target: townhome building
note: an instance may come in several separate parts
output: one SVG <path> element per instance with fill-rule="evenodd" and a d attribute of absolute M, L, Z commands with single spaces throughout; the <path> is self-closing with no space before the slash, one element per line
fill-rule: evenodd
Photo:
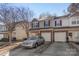
<path fill-rule="evenodd" d="M 8 38 L 8 35 L 6 34 L 8 34 L 5 26 L 1 21 L 0 24 L 0 40 L 3 38 Z"/>
<path fill-rule="evenodd" d="M 21 41 L 27 38 L 27 33 L 25 25 L 27 23 L 23 21 L 18 21 L 20 22 L 16 22 L 16 25 L 13 32 L 12 33 L 12 38 L 16 38 L 17 41 Z"/>
<path fill-rule="evenodd" d="M 53 28 L 52 24 L 50 24 L 52 21 L 52 19 L 45 19 L 47 18 L 43 19 L 45 18 L 38 20 L 37 19 L 33 19 L 31 23 L 31 27 L 30 32 L 31 34 L 29 35 L 35 36 L 36 35 L 40 35 L 44 37 L 46 41 L 48 41 L 52 42 L 53 38 L 53 36 L 52 29 L 53 31 L 52 26 Z"/>
<path fill-rule="evenodd" d="M 31 23 L 32 26 L 30 30 L 30 33 L 33 33 L 30 35 L 40 35 L 44 37 L 45 39 L 45 41 L 56 42 L 67 42 L 68 41 L 79 42 L 79 14 L 77 11 L 77 13 L 65 15 L 63 16 L 55 17 L 51 19 L 44 19 L 40 20 L 34 19 Z"/>

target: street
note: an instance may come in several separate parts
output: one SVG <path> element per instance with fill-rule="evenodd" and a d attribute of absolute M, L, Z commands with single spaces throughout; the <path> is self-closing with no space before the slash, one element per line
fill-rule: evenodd
<path fill-rule="evenodd" d="M 20 48 L 15 49 L 11 51 L 10 51 L 9 55 L 12 56 L 78 56 L 79 54 L 78 55 L 79 52 L 75 49 L 77 48 L 72 47 L 67 43 L 60 43 L 62 42 L 58 43 L 59 42 L 51 44 L 47 49 L 46 49 L 41 53 L 35 53 L 35 50 L 39 49 L 39 47 L 34 49 L 29 49 L 20 47 Z"/>

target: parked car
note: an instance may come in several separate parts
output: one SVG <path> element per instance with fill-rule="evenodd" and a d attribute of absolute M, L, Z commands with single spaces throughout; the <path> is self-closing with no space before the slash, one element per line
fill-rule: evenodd
<path fill-rule="evenodd" d="M 44 44 L 45 41 L 43 37 L 41 36 L 36 36 L 32 37 L 27 38 L 27 40 L 26 40 L 21 44 L 23 47 L 30 48 L 35 48 L 40 45 L 43 44 Z"/>

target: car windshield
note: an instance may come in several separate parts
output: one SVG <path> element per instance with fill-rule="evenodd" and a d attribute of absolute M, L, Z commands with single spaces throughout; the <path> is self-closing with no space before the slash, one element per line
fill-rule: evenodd
<path fill-rule="evenodd" d="M 32 37 L 28 38 L 28 40 L 36 40 L 38 38 L 36 37 Z"/>

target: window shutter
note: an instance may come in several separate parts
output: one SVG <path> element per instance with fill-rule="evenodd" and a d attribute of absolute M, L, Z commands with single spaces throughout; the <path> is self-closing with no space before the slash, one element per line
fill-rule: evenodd
<path fill-rule="evenodd" d="M 38 23 L 38 28 L 39 26 L 39 21 Z"/>
<path fill-rule="evenodd" d="M 44 22 L 44 28 L 45 26 L 45 20 Z"/>
<path fill-rule="evenodd" d="M 31 23 L 32 29 L 33 27 L 33 23 Z"/>
<path fill-rule="evenodd" d="M 60 26 L 62 26 L 62 21 L 60 19 Z"/>
<path fill-rule="evenodd" d="M 57 23 L 55 20 L 55 25 L 56 27 L 56 23 Z"/>
<path fill-rule="evenodd" d="M 48 22 L 48 26 L 50 26 L 50 19 Z"/>

